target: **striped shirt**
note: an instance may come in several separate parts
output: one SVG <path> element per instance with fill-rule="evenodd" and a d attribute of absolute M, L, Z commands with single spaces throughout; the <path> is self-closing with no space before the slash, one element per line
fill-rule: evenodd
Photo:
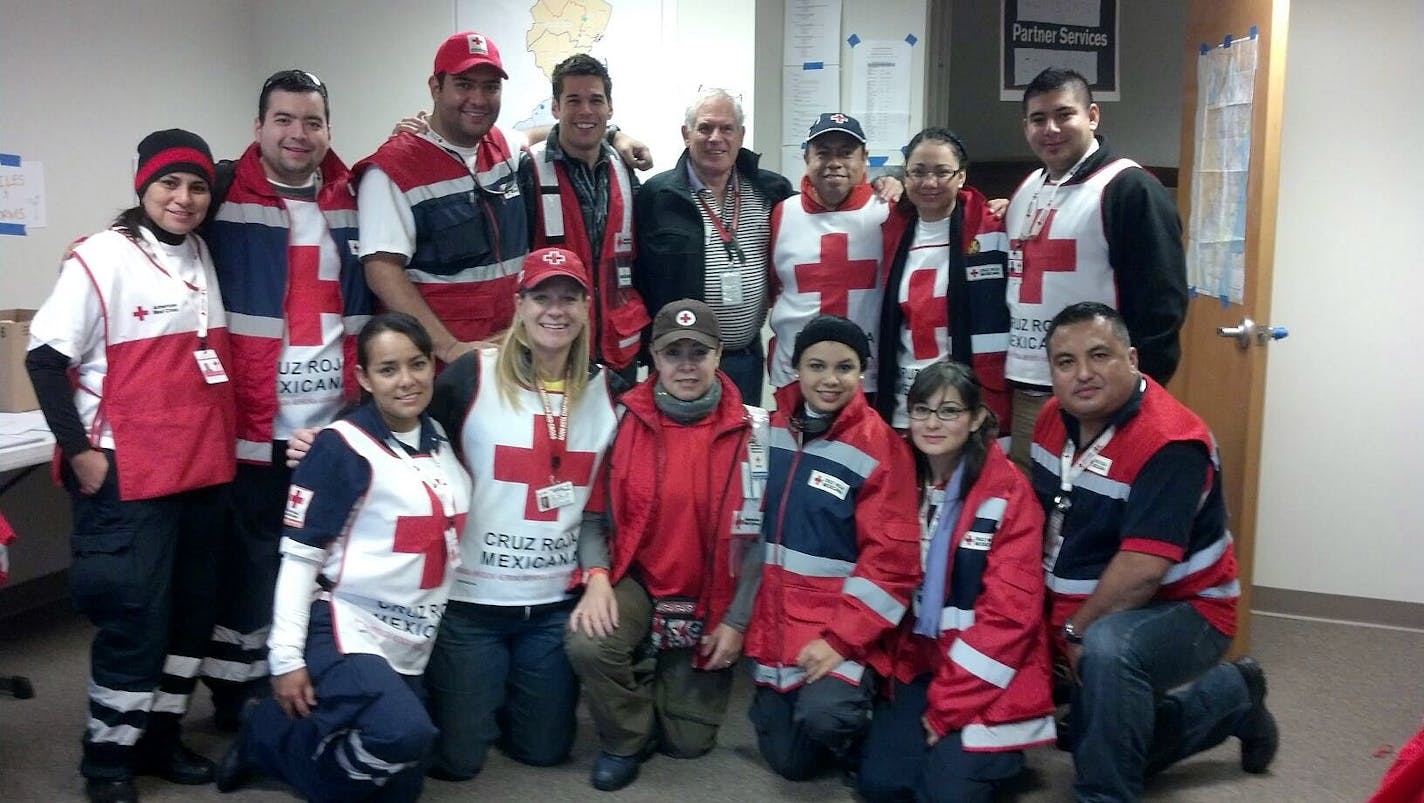
<path fill-rule="evenodd" d="M 756 192 L 748 179 L 739 172 L 735 173 L 735 193 L 728 193 L 724 203 L 696 174 L 689 163 L 688 172 L 694 199 L 704 226 L 706 302 L 717 315 L 725 350 L 734 351 L 746 348 L 759 336 L 768 308 L 768 265 L 771 205 Z M 735 212 L 735 226 L 729 227 L 744 257 L 737 261 L 729 254 L 711 214 L 716 214 L 719 220 Z M 737 279 L 727 278 L 726 287 L 740 287 L 741 299 L 724 299 L 724 274 L 736 274 Z"/>

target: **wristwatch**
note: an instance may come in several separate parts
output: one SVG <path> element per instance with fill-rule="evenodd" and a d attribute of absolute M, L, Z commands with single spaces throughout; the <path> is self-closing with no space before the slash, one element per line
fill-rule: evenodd
<path fill-rule="evenodd" d="M 1075 626 L 1070 618 L 1063 624 L 1063 635 L 1066 642 L 1072 645 L 1080 645 L 1084 642 L 1082 635 Z"/>

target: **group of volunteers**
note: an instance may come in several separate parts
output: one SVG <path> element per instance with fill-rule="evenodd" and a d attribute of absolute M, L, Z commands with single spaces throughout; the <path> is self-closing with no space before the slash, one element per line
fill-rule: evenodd
<path fill-rule="evenodd" d="M 465 31 L 440 44 L 428 82 L 432 106 L 349 170 L 332 150 L 328 86 L 305 70 L 278 71 L 260 89 L 253 144 L 235 161 L 216 162 L 203 139 L 182 129 L 157 130 L 138 143 L 136 206 L 67 250 L 55 289 L 33 319 L 27 365 L 57 446 L 56 475 L 73 499 L 72 597 L 95 625 L 81 768 L 91 802 L 137 801 L 137 774 L 231 791 L 264 774 L 317 801 L 417 800 L 427 778 L 463 782 L 480 774 L 492 746 L 524 765 L 551 766 L 569 759 L 581 696 L 596 730 L 595 789 L 622 789 L 654 753 L 690 760 L 714 749 L 741 663 L 756 682 L 749 713 L 765 764 L 791 781 L 840 769 L 867 800 L 991 801 L 1024 769 L 1026 749 L 1056 742 L 1074 754 L 1077 800 L 1136 800 L 1151 773 L 1236 735 L 1245 771 L 1266 772 L 1279 741 L 1261 667 L 1250 658 L 1221 662 L 1234 634 L 1239 587 L 1214 441 L 1204 422 L 1167 394 L 1187 299 L 1179 222 L 1163 187 L 1095 135 L 1101 114 L 1082 75 L 1050 68 L 1029 85 L 1022 104 L 1027 141 L 1042 163 L 1004 207 L 967 185 L 967 147 L 947 128 L 927 127 L 906 146 L 904 173 L 867 182 L 866 133 L 852 116 L 828 111 L 809 125 L 799 192 L 744 147 L 744 113 L 735 93 L 700 91 L 680 122 L 686 148 L 674 167 L 639 184 L 651 155 L 612 124 L 612 80 L 601 61 L 575 54 L 552 72 L 554 126 L 522 133 L 496 127 L 505 69 L 494 41 Z M 200 677 L 212 690 L 216 725 L 237 735 L 217 763 L 184 746 L 179 725 Z M 769 379 L 775 411 L 758 407 Z"/>

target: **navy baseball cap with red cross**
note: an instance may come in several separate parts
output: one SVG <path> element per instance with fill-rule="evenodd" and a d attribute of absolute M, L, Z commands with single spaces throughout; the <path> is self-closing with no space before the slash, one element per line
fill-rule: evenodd
<path fill-rule="evenodd" d="M 809 129 L 803 144 L 808 144 L 817 137 L 830 132 L 839 132 L 844 133 L 854 138 L 864 145 L 867 141 L 861 124 L 854 118 L 841 112 L 829 112 L 821 114 Z"/>
<path fill-rule="evenodd" d="M 575 280 L 587 293 L 590 285 L 587 271 L 581 259 L 574 253 L 563 248 L 549 247 L 530 252 L 524 259 L 519 279 L 519 290 L 528 290 L 551 278 L 562 276 Z"/>

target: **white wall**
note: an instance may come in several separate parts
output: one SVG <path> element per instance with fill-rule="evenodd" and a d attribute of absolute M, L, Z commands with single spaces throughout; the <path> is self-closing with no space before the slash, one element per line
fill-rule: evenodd
<path fill-rule="evenodd" d="M 1424 52 L 1416 42 L 1424 26 L 1424 5 L 1414 0 L 1363 0 L 1344 9 L 1329 0 L 1294 0 L 1290 13 L 1279 210 L 1271 323 L 1290 327 L 1290 337 L 1269 347 L 1255 578 L 1257 585 L 1326 593 L 1424 603 L 1424 497 L 1416 471 L 1424 443 L 1424 388 L 1418 324 L 1424 291 L 1424 263 L 1419 250 L 1424 172 L 1417 136 L 1424 128 L 1424 108 L 1418 103 L 1417 77 L 1424 72 Z"/>
<path fill-rule="evenodd" d="M 48 228 L 30 229 L 26 237 L 0 236 L 0 308 L 39 306 L 51 288 L 63 250 L 73 239 L 103 229 L 119 210 L 137 203 L 132 187 L 134 153 L 139 140 L 154 129 L 182 127 L 203 135 L 217 155 L 235 155 L 251 137 L 248 97 L 256 98 L 250 47 L 251 13 L 248 4 L 207 0 L 54 1 L 0 0 L 0 151 L 43 163 L 46 176 Z"/>

